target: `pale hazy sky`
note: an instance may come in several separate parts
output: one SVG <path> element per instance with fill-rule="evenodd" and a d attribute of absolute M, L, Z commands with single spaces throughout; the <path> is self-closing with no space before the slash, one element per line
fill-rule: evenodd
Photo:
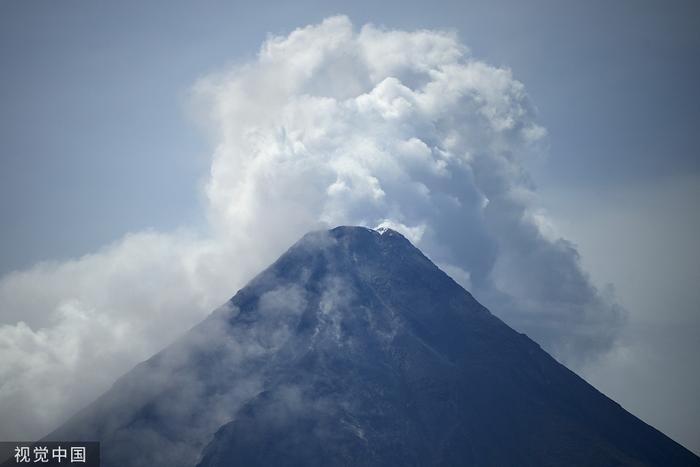
<path fill-rule="evenodd" d="M 357 27 L 369 22 L 395 29 L 454 29 L 475 57 L 492 65 L 510 68 L 538 109 L 538 123 L 548 129 L 548 156 L 527 166 L 539 194 L 538 204 L 547 209 L 555 231 L 578 245 L 582 263 L 596 285 L 614 284 L 618 301 L 628 310 L 629 319 L 619 338 L 621 346 L 604 361 L 582 371 L 587 379 L 638 416 L 700 453 L 700 338 L 700 208 L 700 131 L 700 3 L 692 1 L 562 2 L 558 1 L 398 2 L 184 2 L 0 1 L 0 240 L 0 274 L 27 269 L 39 261 L 67 259 L 89 254 L 129 232 L 203 225 L 202 184 L 208 175 L 211 144 L 189 96 L 199 78 L 253 58 L 268 34 L 282 35 L 335 14 L 346 14 Z M 11 311 L 0 309 L 0 324 L 14 324 Z"/>

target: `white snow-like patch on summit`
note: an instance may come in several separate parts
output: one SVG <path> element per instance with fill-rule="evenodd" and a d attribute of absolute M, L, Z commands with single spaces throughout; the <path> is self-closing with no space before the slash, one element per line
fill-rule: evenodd
<path fill-rule="evenodd" d="M 388 232 L 394 231 L 399 233 L 406 237 L 412 244 L 417 245 L 423 237 L 426 227 L 424 223 L 413 227 L 410 227 L 402 223 L 395 222 L 388 220 L 384 220 L 373 230 L 377 231 L 381 236 Z"/>

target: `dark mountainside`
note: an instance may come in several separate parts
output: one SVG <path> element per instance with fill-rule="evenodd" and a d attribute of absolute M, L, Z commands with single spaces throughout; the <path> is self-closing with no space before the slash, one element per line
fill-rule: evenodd
<path fill-rule="evenodd" d="M 700 458 L 632 415 L 556 361 L 525 335 L 516 332 L 499 320 L 399 234 L 390 230 L 380 232 L 358 227 L 340 227 L 330 231 L 308 234 L 226 304 L 172 345 L 119 379 L 111 389 L 46 439 L 102 440 L 102 460 L 105 467 L 148 466 L 539 466 L 700 466 Z"/>

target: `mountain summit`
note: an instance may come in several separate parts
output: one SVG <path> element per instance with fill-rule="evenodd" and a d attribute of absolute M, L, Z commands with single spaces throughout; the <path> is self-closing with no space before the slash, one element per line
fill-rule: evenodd
<path fill-rule="evenodd" d="M 630 414 L 558 362 L 525 335 L 514 331 L 493 315 L 400 234 L 392 230 L 376 231 L 359 227 L 339 227 L 329 231 L 308 234 L 226 303 L 176 342 L 119 379 L 110 390 L 46 439 L 101 440 L 103 465 L 107 467 L 126 466 L 521 466 L 700 466 L 700 458 Z"/>

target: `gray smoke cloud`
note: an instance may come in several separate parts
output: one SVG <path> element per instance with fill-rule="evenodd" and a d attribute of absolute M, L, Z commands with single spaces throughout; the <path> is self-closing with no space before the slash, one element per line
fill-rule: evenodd
<path fill-rule="evenodd" d="M 44 264 L 0 278 L 0 438 L 38 438 L 110 385 L 117 376 L 172 341 L 227 298 L 307 231 L 343 224 L 394 228 L 402 233 L 500 317 L 573 366 L 608 352 L 622 323 L 623 313 L 609 294 L 599 293 L 581 268 L 575 246 L 553 234 L 524 167 L 541 152 L 547 132 L 537 124 L 523 85 L 506 70 L 475 60 L 452 32 L 440 31 L 397 31 L 366 25 L 358 30 L 342 15 L 266 40 L 255 60 L 201 79 L 193 91 L 203 123 L 215 140 L 205 206 L 210 229 L 204 235 L 187 231 L 134 233 L 97 252 L 68 262 Z"/>

